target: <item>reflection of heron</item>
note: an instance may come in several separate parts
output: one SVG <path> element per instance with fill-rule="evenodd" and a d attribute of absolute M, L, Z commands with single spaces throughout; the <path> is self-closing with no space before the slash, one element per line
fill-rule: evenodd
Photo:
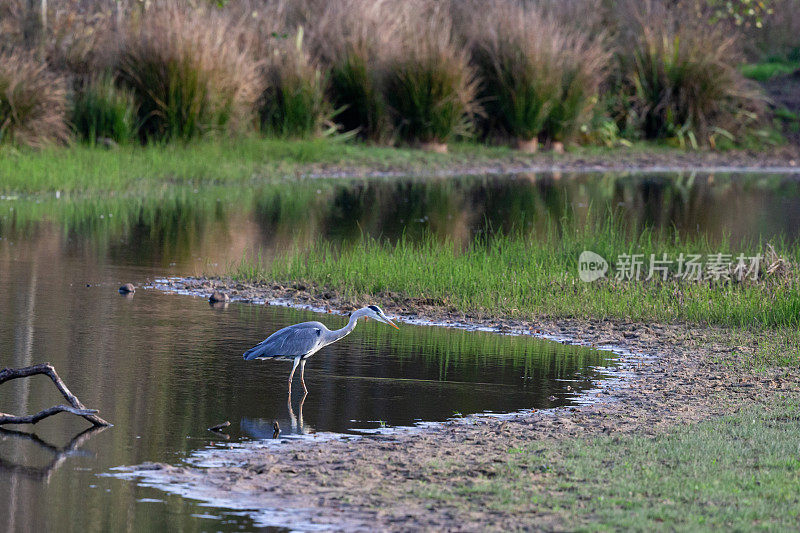
<path fill-rule="evenodd" d="M 372 318 L 377 321 L 388 324 L 399 329 L 383 312 L 379 307 L 371 305 L 356 311 L 352 314 L 348 323 L 344 328 L 332 331 L 320 322 L 312 321 L 289 326 L 278 331 L 256 346 L 244 353 L 244 360 L 263 359 L 286 360 L 293 360 L 293 366 L 288 380 L 290 393 L 294 370 L 301 364 L 301 382 L 305 392 L 307 389 L 304 380 L 304 367 L 307 359 L 322 348 L 346 336 L 354 329 L 359 318 Z"/>
<path fill-rule="evenodd" d="M 296 418 L 292 407 L 291 394 L 288 398 L 287 402 L 288 410 L 291 422 L 292 430 L 295 433 L 304 434 L 303 405 L 307 395 L 307 391 L 301 399 L 298 408 L 298 414 Z"/>

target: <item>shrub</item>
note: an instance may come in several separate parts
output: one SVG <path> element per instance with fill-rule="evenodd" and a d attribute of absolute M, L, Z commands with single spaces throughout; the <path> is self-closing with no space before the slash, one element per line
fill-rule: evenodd
<path fill-rule="evenodd" d="M 434 5 L 427 10 L 418 9 L 418 16 L 395 46 L 389 52 L 383 68 L 384 86 L 384 97 L 392 113 L 396 130 L 402 139 L 412 142 L 438 142 L 445 143 L 454 136 L 471 134 L 473 118 L 479 111 L 476 99 L 477 93 L 477 78 L 466 53 L 453 41 L 450 19 Z"/>
<path fill-rule="evenodd" d="M 66 102 L 65 82 L 62 78 L 48 71 L 44 64 L 18 52 L 0 52 L 0 142 L 32 146 L 40 146 L 48 143 L 66 141 L 69 135 L 65 120 Z"/>
<path fill-rule="evenodd" d="M 100 138 L 107 138 L 119 143 L 126 143 L 131 141 L 135 138 L 137 130 L 136 108 L 133 95 L 130 91 L 117 87 L 112 76 L 106 75 L 91 81 L 82 89 L 76 92 L 73 103 L 70 122 L 73 130 L 77 136 L 83 140 L 93 144 Z"/>
<path fill-rule="evenodd" d="M 620 70 L 618 83 L 623 96 L 618 108 L 620 121 L 635 125 L 646 139 L 670 138 L 687 139 L 693 144 L 713 144 L 718 136 L 733 137 L 743 132 L 754 123 L 763 110 L 762 97 L 756 86 L 744 78 L 736 67 L 739 61 L 735 37 L 706 24 L 678 23 L 678 14 L 667 11 L 657 12 L 650 4 L 650 9 L 639 11 L 636 15 L 635 35 L 626 46 L 620 46 Z"/>
<path fill-rule="evenodd" d="M 513 0 L 499 0 L 489 7 L 483 6 L 484 15 L 478 20 L 466 14 L 456 16 L 464 25 L 463 33 L 471 51 L 472 58 L 482 81 L 480 95 L 491 121 L 486 124 L 488 131 L 526 140 L 541 136 L 548 140 L 569 140 L 588 117 L 597 99 L 598 88 L 602 79 L 608 55 L 598 41 L 590 41 L 581 32 L 550 15 L 545 15 L 538 9 Z M 468 4 L 470 13 L 478 7 Z"/>
<path fill-rule="evenodd" d="M 249 123 L 254 103 L 260 92 L 258 66 L 251 56 L 248 46 L 251 41 L 245 34 L 247 26 L 217 9 L 170 4 L 150 8 L 130 28 L 123 47 L 119 68 L 121 79 L 134 93 L 138 107 L 141 136 L 145 139 L 188 139 L 214 132 L 238 130 Z"/>

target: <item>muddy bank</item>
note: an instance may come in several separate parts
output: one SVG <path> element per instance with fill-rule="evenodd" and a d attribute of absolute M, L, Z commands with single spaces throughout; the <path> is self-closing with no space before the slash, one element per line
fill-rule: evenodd
<path fill-rule="evenodd" d="M 356 177 L 360 178 L 416 175 L 433 176 L 450 176 L 476 174 L 503 174 L 533 172 L 617 172 L 624 173 L 696 171 L 730 173 L 764 172 L 795 173 L 800 174 L 800 144 L 790 144 L 768 151 L 691 151 L 666 148 L 617 148 L 595 153 L 583 149 L 563 154 L 545 152 L 532 155 L 511 152 L 499 157 L 488 157 L 468 152 L 456 153 L 441 160 L 417 161 L 412 160 L 407 163 L 372 163 L 368 165 L 311 164 L 296 173 L 305 177 L 318 178 Z"/>
<path fill-rule="evenodd" d="M 470 417 L 407 431 L 343 439 L 291 440 L 214 448 L 195 454 L 184 466 L 144 465 L 130 469 L 133 476 L 168 491 L 238 509 L 252 510 L 257 521 L 265 525 L 287 525 L 302 529 L 393 530 L 461 530 L 562 529 L 570 527 L 563 516 L 546 508 L 499 513 L 487 511 L 479 493 L 433 506 L 428 496 L 457 481 L 492 473 L 510 460 L 509 450 L 551 440 L 631 433 L 653 435 L 675 426 L 733 412 L 746 403 L 768 401 L 771 396 L 797 391 L 798 371 L 777 370 L 744 371 L 738 360 L 754 351 L 754 345 L 729 346 L 724 329 L 658 324 L 639 324 L 614 321 L 549 320 L 519 321 L 466 315 L 438 307 L 436 302 L 409 300 L 386 294 L 378 300 L 388 314 L 404 320 L 468 325 L 506 332 L 531 332 L 589 345 L 614 346 L 631 354 L 625 357 L 626 378 L 600 384 L 594 403 L 578 407 L 526 412 L 504 417 Z M 348 302 L 310 287 L 244 284 L 221 280 L 190 279 L 165 281 L 158 288 L 205 296 L 220 290 L 233 298 L 254 302 L 275 301 L 345 312 L 368 302 Z M 552 474 L 529 472 L 530 483 L 544 491 L 558 490 Z"/>

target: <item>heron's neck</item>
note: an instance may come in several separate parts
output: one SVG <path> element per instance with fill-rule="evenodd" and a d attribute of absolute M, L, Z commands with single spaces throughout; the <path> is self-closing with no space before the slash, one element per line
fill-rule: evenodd
<path fill-rule="evenodd" d="M 332 331 L 332 338 L 331 342 L 334 342 L 346 336 L 355 329 L 358 320 L 363 314 L 363 309 L 359 309 L 353 313 L 350 317 L 348 324 L 344 327 L 340 329 Z"/>

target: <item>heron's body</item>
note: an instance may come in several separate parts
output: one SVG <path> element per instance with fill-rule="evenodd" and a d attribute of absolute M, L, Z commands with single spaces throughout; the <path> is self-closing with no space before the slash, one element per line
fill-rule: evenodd
<path fill-rule="evenodd" d="M 292 360 L 299 356 L 301 360 L 306 359 L 334 340 L 328 340 L 332 332 L 320 322 L 306 322 L 286 327 L 274 333 L 256 346 L 244 353 L 245 360 L 259 359 Z"/>
<path fill-rule="evenodd" d="M 301 380 L 305 390 L 304 375 L 304 368 L 306 360 L 322 348 L 348 335 L 355 327 L 359 318 L 364 317 L 369 317 L 396 327 L 377 306 L 370 306 L 358 310 L 352 314 L 348 323 L 345 327 L 337 330 L 330 330 L 323 324 L 316 321 L 306 322 L 289 326 L 279 330 L 257 345 L 244 353 L 244 360 L 262 359 L 281 360 L 288 360 L 293 361 L 293 367 L 289 377 L 289 386 L 291 391 L 291 381 L 296 367 L 301 364 Z"/>

